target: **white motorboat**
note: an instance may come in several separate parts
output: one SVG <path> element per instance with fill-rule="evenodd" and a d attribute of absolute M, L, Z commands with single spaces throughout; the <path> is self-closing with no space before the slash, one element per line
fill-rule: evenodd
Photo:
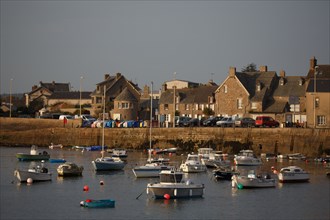
<path fill-rule="evenodd" d="M 21 182 L 27 182 L 29 178 L 33 181 L 50 181 L 51 179 L 52 173 L 49 172 L 48 169 L 43 166 L 43 162 L 41 166 L 39 165 L 36 167 L 30 168 L 27 170 L 16 169 L 14 172 L 14 176 Z"/>
<path fill-rule="evenodd" d="M 125 149 L 113 149 L 112 152 L 112 157 L 118 157 L 122 159 L 127 158 L 128 154 L 127 155 L 127 150 Z"/>
<path fill-rule="evenodd" d="M 54 144 L 52 142 L 50 146 L 49 144 L 49 149 L 62 148 L 63 148 L 63 145 L 61 144 Z"/>
<path fill-rule="evenodd" d="M 305 160 L 306 158 L 307 157 L 300 153 L 294 153 L 292 154 L 288 154 L 288 159 L 291 160 Z"/>
<path fill-rule="evenodd" d="M 279 181 L 283 183 L 288 182 L 304 182 L 309 181 L 309 179 L 310 177 L 308 172 L 297 166 L 289 166 L 280 169 L 280 173 L 279 171 L 278 174 Z"/>
<path fill-rule="evenodd" d="M 201 159 L 202 163 L 206 165 L 206 167 L 211 168 L 215 168 L 223 166 L 228 166 L 230 165 L 230 161 L 228 160 L 224 160 L 222 152 L 219 154 L 220 153 L 215 153 L 213 149 L 211 148 L 199 148 L 198 151 L 198 155 Z"/>
<path fill-rule="evenodd" d="M 202 163 L 202 162 L 199 156 L 195 154 L 188 154 L 186 161 L 184 162 L 180 165 L 180 170 L 187 173 L 194 173 L 205 172 L 206 170 L 206 165 Z"/>
<path fill-rule="evenodd" d="M 183 172 L 172 170 L 163 170 L 160 174 L 160 182 L 154 183 L 149 183 L 147 186 L 147 194 L 157 199 L 161 199 L 163 198 L 168 199 L 185 198 L 198 197 L 202 197 L 204 193 L 204 184 L 195 184 L 189 180 L 185 181 L 183 179 Z"/>
<path fill-rule="evenodd" d="M 59 165 L 57 169 L 58 175 L 59 176 L 81 176 L 84 168 L 82 167 L 84 166 L 78 166 L 77 164 L 70 162 L 66 162 L 63 164 Z"/>
<path fill-rule="evenodd" d="M 253 152 L 252 150 L 241 150 L 238 155 L 235 156 L 234 161 L 234 162 L 236 166 L 257 166 L 262 164 L 262 163 L 261 159 L 256 157 Z"/>
<path fill-rule="evenodd" d="M 232 176 L 232 187 L 237 187 L 238 189 L 249 188 L 266 188 L 275 187 L 276 182 L 274 178 L 273 180 L 269 174 L 264 175 L 264 176 L 255 174 L 254 170 L 250 170 L 247 176 L 236 174 Z"/>

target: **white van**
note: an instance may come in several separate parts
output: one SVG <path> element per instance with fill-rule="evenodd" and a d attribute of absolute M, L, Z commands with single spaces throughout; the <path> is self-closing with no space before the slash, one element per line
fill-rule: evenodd
<path fill-rule="evenodd" d="M 64 119 L 68 120 L 72 120 L 75 118 L 73 116 L 69 115 L 60 115 L 59 120 L 64 120 Z"/>

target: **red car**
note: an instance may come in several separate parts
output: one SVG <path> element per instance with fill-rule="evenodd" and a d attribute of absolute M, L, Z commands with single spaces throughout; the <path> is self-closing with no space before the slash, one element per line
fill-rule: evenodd
<path fill-rule="evenodd" d="M 258 116 L 257 118 L 256 116 L 255 125 L 257 127 L 279 127 L 279 122 L 273 119 L 272 117 L 268 116 Z"/>

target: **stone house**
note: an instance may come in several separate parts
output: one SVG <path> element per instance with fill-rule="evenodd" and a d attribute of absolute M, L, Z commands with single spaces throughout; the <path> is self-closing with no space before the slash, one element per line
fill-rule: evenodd
<path fill-rule="evenodd" d="M 35 100 L 40 100 L 43 102 L 44 106 L 47 106 L 49 97 L 54 93 L 61 92 L 70 92 L 70 83 L 57 83 L 54 81 L 51 83 L 44 83 L 40 81 L 39 85 L 38 86 L 36 85 L 33 86 L 31 92 L 25 94 L 25 102 L 26 106 L 29 106 L 30 103 Z"/>
<path fill-rule="evenodd" d="M 268 71 L 267 66 L 261 66 L 257 72 L 237 72 L 235 67 L 230 67 L 228 76 L 215 92 L 216 107 L 215 110 L 216 114 L 224 116 L 228 116 L 245 117 L 253 115 L 263 114 L 264 115 L 268 108 L 274 103 L 273 94 L 277 85 L 277 76 L 275 71 Z M 274 116 L 274 112 L 268 111 L 267 115 Z"/>
<path fill-rule="evenodd" d="M 180 116 L 188 116 L 192 118 L 197 118 L 205 116 L 203 112 L 205 108 L 209 108 L 215 111 L 215 102 L 214 93 L 218 86 L 211 83 L 212 84 L 202 85 L 192 88 L 185 88 L 177 89 L 175 86 L 171 89 L 167 89 L 167 85 L 165 83 L 163 86 L 159 102 L 159 106 L 160 122 L 173 123 L 176 111 Z"/>
<path fill-rule="evenodd" d="M 127 80 L 121 73 L 117 73 L 112 76 L 109 74 L 104 74 L 104 80 L 96 85 L 96 90 L 93 91 L 91 95 L 92 99 L 92 110 L 93 114 L 97 115 L 103 111 L 103 98 L 105 98 L 106 107 L 106 112 L 111 114 L 110 117 L 115 118 L 129 120 L 136 120 L 137 113 L 139 110 L 139 102 L 141 94 L 141 89 L 135 84 Z M 105 90 L 105 97 L 104 96 L 104 88 Z"/>
<path fill-rule="evenodd" d="M 317 61 L 314 57 L 310 59 L 310 67 L 306 78 L 307 82 L 306 95 L 306 103 L 307 125 L 308 127 L 323 128 L 330 128 L 330 64 L 324 65 L 318 65 Z"/>

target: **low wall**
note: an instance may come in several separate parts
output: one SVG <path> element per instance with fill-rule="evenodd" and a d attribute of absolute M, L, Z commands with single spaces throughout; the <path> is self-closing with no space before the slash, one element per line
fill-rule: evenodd
<path fill-rule="evenodd" d="M 330 129 L 288 128 L 239 128 L 197 127 L 191 128 L 152 128 L 152 142 L 154 147 L 164 148 L 177 147 L 186 151 L 191 151 L 198 147 L 211 147 L 218 150 L 222 150 L 227 153 L 236 153 L 240 150 L 250 148 L 259 153 L 291 153 L 298 152 L 303 153 L 309 156 L 316 156 L 326 152 L 330 152 Z M 63 121 L 51 119 L 31 119 L 9 118 L 0 118 L 0 146 L 29 146 L 33 144 L 41 146 L 47 146 L 51 143 L 67 146 L 89 146 L 102 144 L 102 128 L 79 128 L 80 120 L 69 121 L 64 127 Z M 120 147 L 134 149 L 145 149 L 149 147 L 149 128 L 105 128 L 105 145 L 111 148 Z"/>

